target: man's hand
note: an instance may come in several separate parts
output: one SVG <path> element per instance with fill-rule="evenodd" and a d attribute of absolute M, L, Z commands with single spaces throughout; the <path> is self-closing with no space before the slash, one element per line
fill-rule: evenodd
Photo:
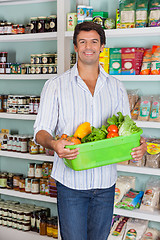
<path fill-rule="evenodd" d="M 59 140 L 54 141 L 53 144 L 53 148 L 60 158 L 66 158 L 70 160 L 73 159 L 75 159 L 79 153 L 78 151 L 80 149 L 78 148 L 70 150 L 69 148 L 65 148 L 66 145 L 74 145 L 74 143 L 64 140 L 59 139 Z"/>
<path fill-rule="evenodd" d="M 137 161 L 142 159 L 143 156 L 147 150 L 147 145 L 144 138 L 142 137 L 141 136 L 140 142 L 140 146 L 132 149 L 133 152 L 131 154 L 133 158 L 133 159 Z"/>

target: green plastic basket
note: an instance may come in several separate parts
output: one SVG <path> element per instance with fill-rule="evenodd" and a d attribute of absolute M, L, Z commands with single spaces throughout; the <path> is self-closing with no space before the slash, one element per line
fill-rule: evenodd
<path fill-rule="evenodd" d="M 113 164 L 120 162 L 125 161 L 132 159 L 131 152 L 132 152 L 132 148 L 134 148 L 140 145 L 140 136 L 143 132 L 142 130 L 137 133 L 133 134 L 129 136 L 121 136 L 113 138 L 101 140 L 98 141 L 85 143 L 77 145 L 67 145 L 66 147 L 71 149 L 80 148 L 79 153 L 79 154 L 76 159 L 70 160 L 64 158 L 64 161 L 65 165 L 76 171 L 84 170 L 98 167 L 106 165 Z"/>

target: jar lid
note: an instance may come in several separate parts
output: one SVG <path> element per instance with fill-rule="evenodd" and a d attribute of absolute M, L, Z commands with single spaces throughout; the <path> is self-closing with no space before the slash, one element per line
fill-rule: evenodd
<path fill-rule="evenodd" d="M 44 19 L 48 18 L 44 16 L 40 16 L 40 17 L 37 18 L 39 19 Z"/>
<path fill-rule="evenodd" d="M 57 18 L 57 15 L 51 15 L 48 17 L 53 18 Z"/>
<path fill-rule="evenodd" d="M 30 20 L 37 20 L 39 18 L 37 17 L 31 17 Z"/>

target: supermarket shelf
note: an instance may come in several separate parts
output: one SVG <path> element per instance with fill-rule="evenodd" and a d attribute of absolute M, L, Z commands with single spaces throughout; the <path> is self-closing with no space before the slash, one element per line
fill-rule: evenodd
<path fill-rule="evenodd" d="M 135 81 L 141 82 L 142 81 L 146 82 L 151 81 L 151 82 L 154 81 L 160 81 L 160 75 L 111 75 L 114 77 L 122 81 L 128 81 L 128 82 L 132 81 L 136 82 Z"/>
<path fill-rule="evenodd" d="M 138 127 L 145 128 L 156 128 L 160 129 L 160 122 L 156 122 L 146 121 L 135 121 L 135 123 L 136 123 Z"/>
<path fill-rule="evenodd" d="M 114 208 L 114 214 L 116 214 L 128 217 L 136 218 L 146 220 L 157 222 L 160 222 L 160 211 L 158 210 L 153 212 L 145 211 L 141 211 L 140 209 L 136 209 L 131 211 L 132 210 L 128 210 L 122 209 Z"/>
<path fill-rule="evenodd" d="M 33 194 L 22 192 L 17 191 L 13 190 L 4 189 L 0 189 L 0 194 L 10 196 L 21 198 L 33 200 L 47 202 L 53 203 L 57 203 L 57 198 L 53 198 L 48 196 L 44 196 L 40 194 Z"/>
<path fill-rule="evenodd" d="M 26 115 L 28 114 L 24 115 L 26 114 L 14 114 L 4 113 L 0 113 L 0 120 L 1 118 L 5 119 L 9 119 L 24 120 L 35 120 L 36 119 L 36 115 L 32 115 L 30 114 Z"/>
<path fill-rule="evenodd" d="M 53 162 L 53 158 L 55 157 L 52 156 L 48 156 L 45 154 L 37 154 L 21 153 L 16 152 L 4 151 L 0 151 L 0 156 L 14 158 L 24 159 L 38 161 L 44 161 Z"/>
<path fill-rule="evenodd" d="M 127 165 L 123 165 L 117 164 L 117 170 L 120 171 L 125 172 L 136 173 L 141 174 L 152 175 L 156 176 L 154 175 L 160 176 L 160 169 L 157 169 L 145 167 L 139 167 Z"/>
<path fill-rule="evenodd" d="M 160 27 L 148 27 L 144 28 L 135 28 L 121 29 L 117 29 L 105 30 L 105 34 L 107 38 L 120 37 L 137 37 L 144 36 L 142 37 L 149 36 L 160 36 Z M 66 31 L 65 34 L 65 36 L 71 39 L 73 38 L 73 31 Z"/>
<path fill-rule="evenodd" d="M 0 80 L 5 80 L 3 79 L 7 80 L 5 79 L 10 80 L 47 80 L 49 79 L 57 76 L 57 74 L 0 74 Z"/>
<path fill-rule="evenodd" d="M 57 38 L 57 32 L 54 32 L 50 33 L 40 33 L 26 34 L 22 34 L 8 35 L 0 36 L 0 42 L 24 42 L 33 41 L 31 42 L 35 41 L 56 40 Z"/>
<path fill-rule="evenodd" d="M 30 231 L 26 232 L 11 228 L 9 228 L 5 226 L 0 226 L 0 239 L 3 240 L 7 240 L 11 239 L 16 240 L 14 239 L 19 240 L 34 240 L 32 239 L 37 240 L 47 240 L 50 238 L 47 236 L 43 236 L 35 232 Z M 56 240 L 55 238 L 51 238 L 52 240 Z"/>
<path fill-rule="evenodd" d="M 19 4 L 17 5 L 22 4 L 27 4 L 36 3 L 51 2 L 58 1 L 56 0 L 26 0 L 28 1 L 24 0 L 1 0 L 0 3 L 0 5 L 15 5 Z"/>

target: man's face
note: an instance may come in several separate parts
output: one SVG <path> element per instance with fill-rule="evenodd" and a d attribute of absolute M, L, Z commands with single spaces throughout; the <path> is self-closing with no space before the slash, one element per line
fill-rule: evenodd
<path fill-rule="evenodd" d="M 77 46 L 74 45 L 75 52 L 79 53 L 78 54 L 78 61 L 86 65 L 91 65 L 97 63 L 95 62 L 99 62 L 99 55 L 100 51 L 103 51 L 104 45 L 101 45 L 100 41 L 100 37 L 98 33 L 94 30 L 90 30 L 92 31 L 82 31 L 78 34 L 77 39 Z"/>

